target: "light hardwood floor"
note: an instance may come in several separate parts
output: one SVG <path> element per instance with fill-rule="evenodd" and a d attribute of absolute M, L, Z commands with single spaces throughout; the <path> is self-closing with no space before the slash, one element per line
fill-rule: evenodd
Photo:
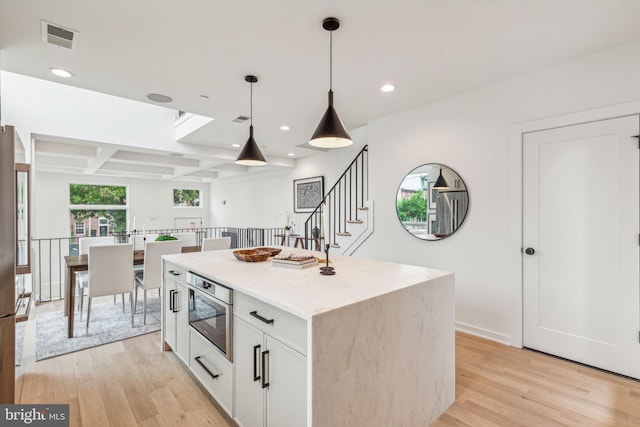
<path fill-rule="evenodd" d="M 532 426 L 536 427 L 559 426 L 640 426 L 640 382 L 532 351 L 513 348 L 458 332 L 456 338 L 456 402 L 433 425 L 437 427 L 448 426 Z"/>
<path fill-rule="evenodd" d="M 208 426 L 219 427 L 231 425 L 220 413 L 172 353 L 159 351 L 159 332 L 38 362 L 34 361 L 35 316 L 37 312 L 59 310 L 58 303 L 48 303 L 35 308 L 28 325 L 23 366 L 16 369 L 18 403 L 70 403 L 71 426 Z M 531 351 L 512 348 L 462 333 L 456 333 L 456 401 L 433 426 L 462 426 L 640 426 L 640 383 L 580 365 Z"/>
<path fill-rule="evenodd" d="M 34 308 L 27 326 L 22 367 L 16 367 L 16 387 L 17 403 L 70 404 L 70 426 L 112 426 L 116 427 L 139 426 L 203 426 L 224 427 L 231 426 L 172 353 L 160 351 L 160 332 L 153 333 L 41 361 L 35 363 L 35 318 L 37 312 L 61 310 L 61 303 L 46 303 Z"/>

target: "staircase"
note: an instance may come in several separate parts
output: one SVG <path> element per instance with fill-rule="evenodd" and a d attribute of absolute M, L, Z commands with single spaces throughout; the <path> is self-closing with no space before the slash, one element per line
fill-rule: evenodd
<path fill-rule="evenodd" d="M 325 250 L 325 245 L 329 244 L 334 253 L 352 255 L 358 248 L 373 232 L 373 202 L 368 199 L 368 145 L 365 145 L 330 190 L 326 194 L 323 200 L 310 215 L 304 225 L 305 247 Z"/>

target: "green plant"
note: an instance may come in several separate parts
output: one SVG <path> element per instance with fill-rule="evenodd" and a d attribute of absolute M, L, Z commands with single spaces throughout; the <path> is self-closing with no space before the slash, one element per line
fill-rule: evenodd
<path fill-rule="evenodd" d="M 422 192 L 416 192 L 409 198 L 403 199 L 397 202 L 397 211 L 401 221 L 426 221 L 427 201 L 423 196 Z"/>
<path fill-rule="evenodd" d="M 174 240 L 178 240 L 177 238 L 171 235 L 159 235 L 156 239 L 156 241 L 165 241 Z"/>

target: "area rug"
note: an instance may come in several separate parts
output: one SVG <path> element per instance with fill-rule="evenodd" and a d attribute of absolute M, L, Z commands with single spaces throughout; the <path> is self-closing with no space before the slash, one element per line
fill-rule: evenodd
<path fill-rule="evenodd" d="M 74 318 L 74 338 L 67 338 L 67 319 L 62 312 L 56 312 L 40 314 L 36 319 L 36 361 L 42 360 L 61 355 L 129 338 L 156 331 L 160 329 L 160 311 L 161 305 L 159 295 L 147 296 L 147 324 L 143 326 L 142 298 L 139 298 L 136 312 L 134 316 L 134 327 L 131 326 L 130 307 L 127 301 L 124 314 L 120 298 L 116 304 L 110 302 L 92 305 L 88 336 L 86 332 L 86 303 L 82 321 L 77 311 Z"/>
<path fill-rule="evenodd" d="M 22 361 L 23 349 L 24 345 L 25 329 L 25 322 L 17 322 L 15 330 L 15 366 L 20 366 Z"/>

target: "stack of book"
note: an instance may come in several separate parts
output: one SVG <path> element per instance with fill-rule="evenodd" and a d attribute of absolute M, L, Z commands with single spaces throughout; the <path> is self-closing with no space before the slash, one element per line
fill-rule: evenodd
<path fill-rule="evenodd" d="M 315 256 L 305 255 L 287 254 L 289 255 L 283 255 L 275 256 L 272 260 L 272 265 L 284 267 L 301 269 L 313 266 L 318 264 L 317 260 Z"/>

